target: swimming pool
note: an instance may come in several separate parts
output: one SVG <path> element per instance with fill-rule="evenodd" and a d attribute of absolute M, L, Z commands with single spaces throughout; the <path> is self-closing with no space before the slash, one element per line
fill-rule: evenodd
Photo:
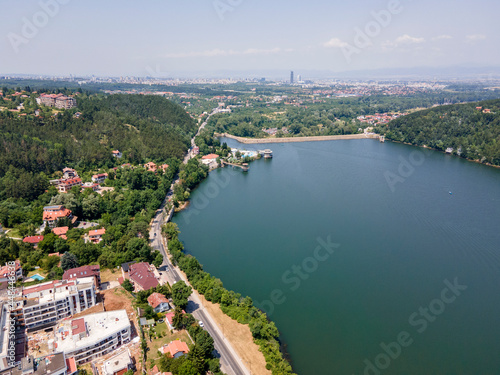
<path fill-rule="evenodd" d="M 30 278 L 34 280 L 39 281 L 44 279 L 44 277 L 38 274 L 36 274 L 30 277 Z"/>

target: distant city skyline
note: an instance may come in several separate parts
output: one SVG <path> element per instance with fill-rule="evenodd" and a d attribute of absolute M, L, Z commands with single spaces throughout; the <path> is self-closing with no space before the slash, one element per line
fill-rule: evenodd
<path fill-rule="evenodd" d="M 474 3 L 463 0 L 447 0 L 438 2 L 402 0 L 335 2 L 320 0 L 306 2 L 295 0 L 276 0 L 271 3 L 260 0 L 210 0 L 193 4 L 179 1 L 135 3 L 113 0 L 80 2 L 68 0 L 29 0 L 23 1 L 3 0 L 0 18 L 0 74 L 128 76 L 177 77 L 193 74 L 208 75 L 223 72 L 274 72 L 285 80 L 291 71 L 307 80 L 312 72 L 333 72 L 420 67 L 500 67 L 499 29 L 496 17 L 500 10 L 500 3 L 490 0 L 480 0 Z"/>

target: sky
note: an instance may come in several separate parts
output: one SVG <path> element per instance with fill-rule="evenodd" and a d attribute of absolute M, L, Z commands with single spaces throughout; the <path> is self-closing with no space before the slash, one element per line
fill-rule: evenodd
<path fill-rule="evenodd" d="M 293 71 L 330 71 L 334 72 L 415 67 L 482 66 L 500 66 L 500 24 L 497 19 L 500 12 L 500 2 L 496 0 L 439 0 L 349 0 L 148 0 L 144 1 L 116 0 L 1 0 L 0 27 L 0 74 L 81 75 L 112 76 L 153 76 L 162 77 L 186 75 L 202 72 L 227 72 L 228 76 L 236 72 Z"/>

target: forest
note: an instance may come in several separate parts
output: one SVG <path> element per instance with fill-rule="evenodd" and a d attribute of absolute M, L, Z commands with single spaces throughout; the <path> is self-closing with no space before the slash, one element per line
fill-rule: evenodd
<path fill-rule="evenodd" d="M 500 99 L 473 103 L 441 106 L 411 114 L 392 121 L 384 127 L 376 129 L 390 140 L 428 147 L 443 151 L 448 151 L 463 158 L 493 165 L 500 165 Z"/>

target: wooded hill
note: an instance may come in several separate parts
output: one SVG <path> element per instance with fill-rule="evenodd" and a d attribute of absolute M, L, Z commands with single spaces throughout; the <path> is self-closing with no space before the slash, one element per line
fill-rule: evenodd
<path fill-rule="evenodd" d="M 188 148 L 190 139 L 196 128 L 196 122 L 179 106 L 159 96 L 129 95 L 97 95 L 87 96 L 83 94 L 77 96 L 78 107 L 53 115 L 45 110 L 37 117 L 29 115 L 23 116 L 7 111 L 0 112 L 0 178 L 11 167 L 29 172 L 50 174 L 67 166 L 85 170 L 94 169 L 105 166 L 112 166 L 116 163 L 110 151 L 118 148 L 123 154 L 122 162 L 142 163 L 148 160 L 163 161 L 172 158 L 181 158 Z M 82 112 L 79 117 L 74 116 L 76 112 Z"/>
<path fill-rule="evenodd" d="M 476 160 L 494 165 L 500 165 L 500 100 L 491 100 L 473 103 L 441 106 L 421 111 L 393 120 L 385 127 L 378 131 L 386 135 L 387 139 L 422 146 L 427 146 L 439 150 L 453 149 L 452 153 L 471 160 Z"/>

